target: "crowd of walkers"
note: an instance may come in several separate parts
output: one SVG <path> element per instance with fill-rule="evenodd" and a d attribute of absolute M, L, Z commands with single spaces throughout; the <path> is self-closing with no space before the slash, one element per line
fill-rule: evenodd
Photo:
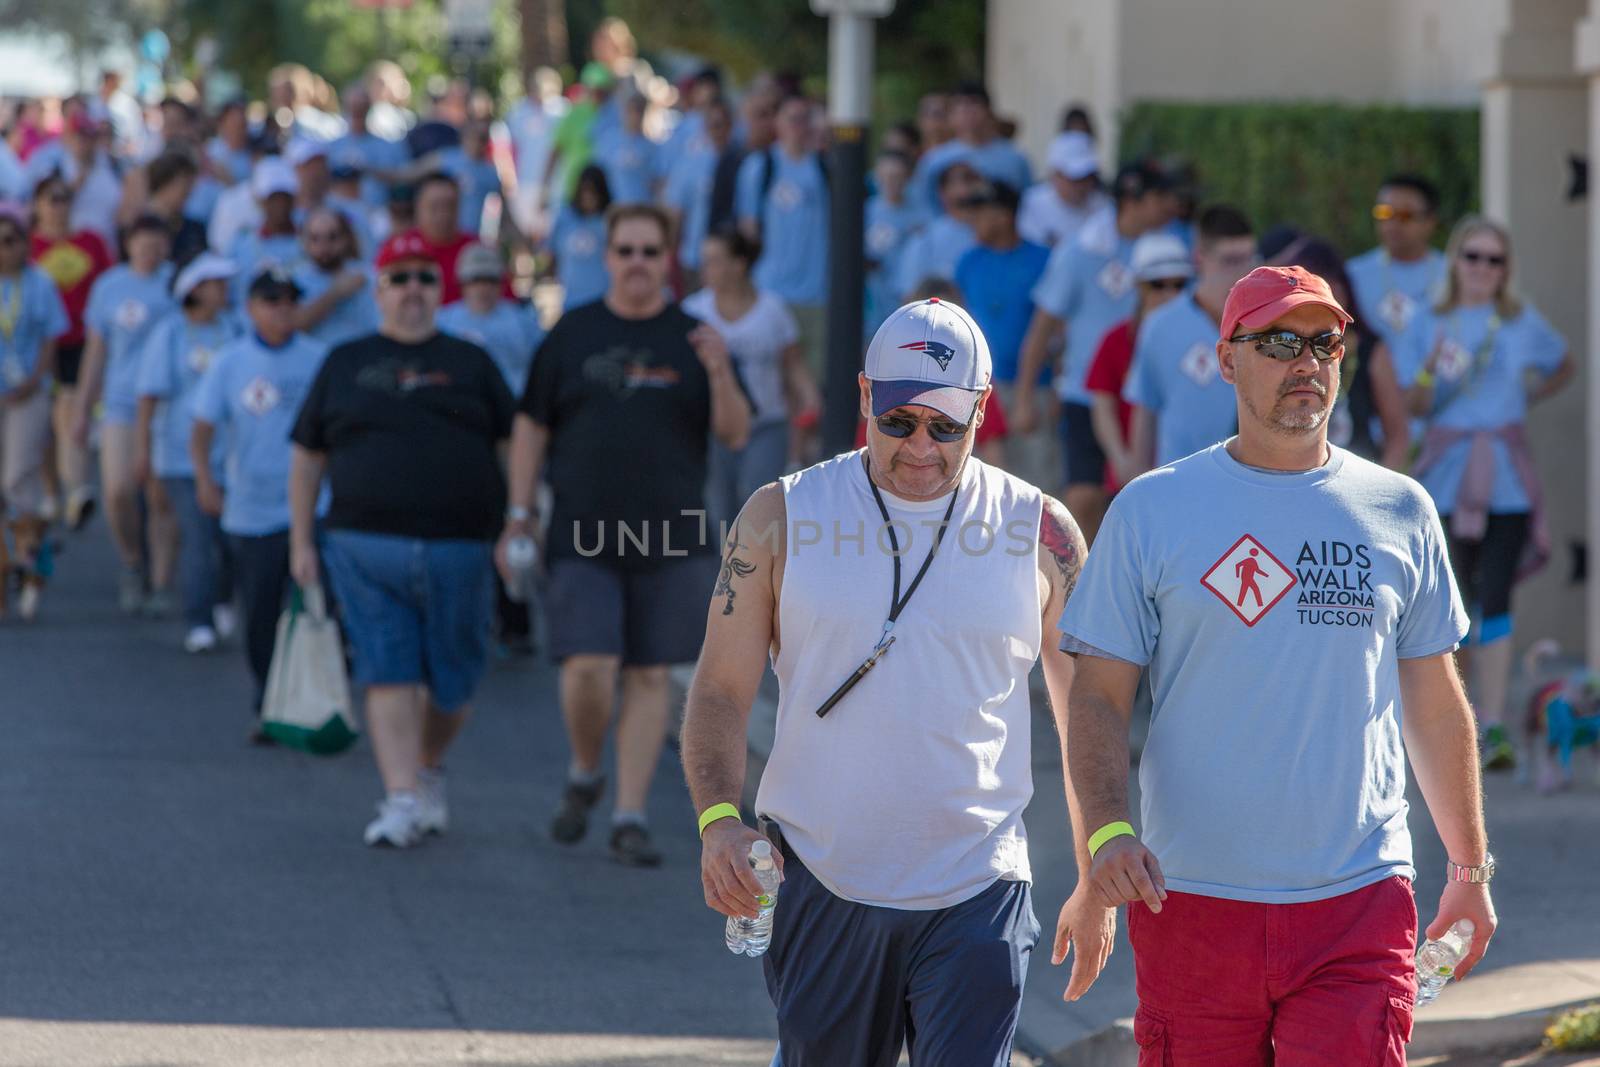
<path fill-rule="evenodd" d="M 541 540 L 548 632 L 573 759 L 550 833 L 576 843 L 606 788 L 601 753 L 614 730 L 617 763 L 610 846 L 622 862 L 655 865 L 644 804 L 669 720 L 666 666 L 695 659 L 717 570 L 718 533 L 758 488 L 818 458 L 827 289 L 830 173 L 823 109 L 790 78 L 762 74 L 735 90 L 712 68 L 670 84 L 640 58 L 625 24 L 604 22 L 573 85 L 542 68 L 509 108 L 460 81 L 442 85 L 417 109 L 402 71 L 382 62 L 338 96 L 302 66 L 275 68 L 264 98 L 204 106 L 190 85 L 142 105 L 108 71 L 97 90 L 57 101 L 13 101 L 0 147 L 0 573 L 0 612 L 28 621 L 40 613 L 60 540 L 102 515 L 122 569 L 113 595 L 123 613 L 182 618 L 172 640 L 195 655 L 241 642 L 261 702 L 278 616 L 290 587 L 327 581 L 347 638 L 386 795 L 365 840 L 404 847 L 447 825 L 442 763 L 490 657 L 532 649 L 529 609 L 507 596 L 507 544 L 522 534 Z M 933 295 L 966 308 L 989 344 L 993 385 L 979 422 L 978 455 L 1060 496 L 1090 542 L 1120 486 L 1235 433 L 1235 386 L 1218 371 L 1216 333 L 1230 289 L 1259 264 L 1306 267 L 1353 313 L 1331 440 L 1421 480 L 1447 524 L 1451 560 L 1473 613 L 1474 698 L 1490 766 L 1513 759 L 1505 724 L 1513 583 L 1548 547 L 1537 474 L 1522 427 L 1526 408 L 1570 381 L 1569 347 L 1512 285 L 1512 235 L 1488 218 L 1460 218 L 1438 252 L 1439 194 L 1426 177 L 1398 173 L 1374 192 L 1379 248 L 1344 261 L 1332 236 L 1281 225 L 1260 234 L 1237 206 L 1197 203 L 1193 176 L 1146 159 L 1105 174 L 1090 115 L 1070 107 L 1037 172 L 979 83 L 923 96 L 914 118 L 883 128 L 865 212 L 867 338 L 906 301 Z"/>

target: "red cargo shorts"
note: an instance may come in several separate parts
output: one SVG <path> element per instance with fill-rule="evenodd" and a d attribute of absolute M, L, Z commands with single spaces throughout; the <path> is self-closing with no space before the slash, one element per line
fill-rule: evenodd
<path fill-rule="evenodd" d="M 1416 989 L 1414 971 L 1417 913 L 1410 881 L 1396 876 L 1344 895 L 1309 903 L 1265 904 L 1170 892 L 1159 915 L 1137 900 L 1128 906 L 1128 930 L 1134 953 L 1139 1004 L 1134 1022 L 1143 1067 L 1404 1067 Z"/>

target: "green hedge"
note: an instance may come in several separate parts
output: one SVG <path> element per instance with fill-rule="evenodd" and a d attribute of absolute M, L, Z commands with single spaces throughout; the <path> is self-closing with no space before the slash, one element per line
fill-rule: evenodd
<path fill-rule="evenodd" d="M 1379 183 L 1388 174 L 1405 171 L 1426 175 L 1440 186 L 1442 224 L 1435 239 L 1442 244 L 1454 219 L 1479 207 L 1479 112 L 1472 108 L 1416 108 L 1310 103 L 1232 103 L 1206 104 L 1138 103 L 1124 115 L 1120 147 L 1123 160 L 1149 157 L 1183 159 L 1195 168 L 1201 202 L 1223 201 L 1237 205 L 1262 228 L 1285 222 L 1328 237 L 1350 254 L 1372 246 L 1377 241 L 1369 212 Z"/>

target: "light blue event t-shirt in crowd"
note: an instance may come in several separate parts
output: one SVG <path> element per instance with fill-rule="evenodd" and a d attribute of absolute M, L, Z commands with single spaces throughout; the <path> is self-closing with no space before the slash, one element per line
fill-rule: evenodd
<path fill-rule="evenodd" d="M 144 346 L 137 383 L 138 396 L 158 398 L 159 403 L 151 429 L 151 467 L 159 478 L 193 478 L 195 473 L 188 446 L 193 419 L 193 398 L 204 375 L 220 350 L 238 334 L 238 325 L 231 315 L 221 314 L 211 323 L 192 322 L 180 311 L 170 312 L 156 324 Z M 212 470 L 221 475 L 227 435 L 219 431 L 212 444 Z"/>
<path fill-rule="evenodd" d="M 484 349 L 499 369 L 513 395 L 520 396 L 525 387 L 534 353 L 545 335 L 534 307 L 503 298 L 485 315 L 472 310 L 463 299 L 440 309 L 436 316 L 436 326 L 443 332 L 470 342 Z"/>
<path fill-rule="evenodd" d="M 85 323 L 102 337 L 106 347 L 102 393 L 103 419 L 111 424 L 133 424 L 137 400 L 136 388 L 143 342 L 158 321 L 176 307 L 169 293 L 170 263 L 150 274 L 141 276 L 124 263 L 107 271 L 94 282 L 85 313 Z"/>
<path fill-rule="evenodd" d="M 1124 400 L 1154 412 L 1156 420 L 1155 466 L 1166 465 L 1231 436 L 1237 428 L 1237 401 L 1234 386 L 1222 378 L 1215 350 L 1220 325 L 1198 305 L 1190 291 L 1147 314 L 1139 327 L 1133 360 L 1123 391 Z"/>
<path fill-rule="evenodd" d="M 70 324 L 64 304 L 54 281 L 37 267 L 25 264 L 16 278 L 0 279 L 0 318 L 5 319 L 5 328 L 0 330 L 0 398 L 23 383 L 37 368 L 41 348 L 47 342 L 66 332 Z"/>
<path fill-rule="evenodd" d="M 228 434 L 222 530 L 238 536 L 261 536 L 286 530 L 289 524 L 287 485 L 290 462 L 290 433 L 305 396 L 328 350 L 324 345 L 300 333 L 278 348 L 267 347 L 253 332 L 231 340 L 216 355 L 196 391 L 193 406 L 193 416 Z"/>
<path fill-rule="evenodd" d="M 827 298 L 829 209 L 827 181 L 815 152 L 794 160 L 778 146 L 766 152 L 753 152 L 741 163 L 736 183 L 736 211 L 741 223 L 752 219 L 760 223 L 763 252 L 754 269 L 753 280 L 758 288 L 773 291 L 792 306 L 820 306 Z M 764 201 L 760 195 L 767 167 L 773 167 Z"/>
<path fill-rule="evenodd" d="M 304 306 L 318 300 L 327 292 L 343 269 L 360 269 L 367 275 L 367 285 L 336 305 L 327 316 L 306 332 L 312 338 L 331 348 L 348 341 L 367 336 L 377 331 L 380 321 L 372 268 L 362 263 L 348 262 L 332 273 L 323 270 L 310 261 L 303 261 L 292 270 L 293 279 L 301 290 L 300 304 Z"/>
<path fill-rule="evenodd" d="M 1431 249 L 1415 261 L 1397 262 L 1380 246 L 1347 261 L 1346 268 L 1357 306 L 1348 310 L 1374 329 L 1391 349 L 1418 313 L 1433 305 L 1446 276 L 1447 264 L 1444 255 Z"/>
<path fill-rule="evenodd" d="M 1435 405 L 1427 423 L 1452 430 L 1490 430 L 1523 422 L 1527 408 L 1527 376 L 1547 376 L 1558 368 L 1567 349 L 1566 342 L 1531 305 L 1510 321 L 1503 321 L 1490 304 L 1457 308 L 1441 313 L 1430 309 L 1417 314 L 1393 350 L 1398 384 L 1409 390 L 1437 347 Z M 1437 462 L 1419 476 L 1443 515 L 1453 513 L 1472 442 L 1465 438 L 1448 448 Z M 1489 511 L 1499 513 L 1527 512 L 1532 507 L 1505 444 L 1496 439 L 1491 442 L 1496 466 Z"/>
<path fill-rule="evenodd" d="M 864 330 L 868 339 L 900 304 L 896 275 L 902 250 L 924 220 L 921 212 L 908 201 L 893 204 L 881 193 L 868 198 L 864 212 L 863 251 L 869 267 L 865 285 Z"/>
<path fill-rule="evenodd" d="M 1077 238 L 1053 249 L 1045 272 L 1032 291 L 1034 305 L 1066 323 L 1063 363 L 1057 382 L 1058 393 L 1065 401 L 1085 405 L 1091 401 L 1084 381 L 1102 338 L 1112 327 L 1131 317 L 1137 306 L 1137 285 L 1130 266 L 1134 241 L 1118 233 L 1111 215 L 1104 215 L 1087 222 Z"/>
<path fill-rule="evenodd" d="M 1143 842 L 1155 853 L 1171 891 L 1271 904 L 1311 901 L 1342 895 L 1394 875 L 1413 877 L 1398 661 L 1450 653 L 1467 633 L 1468 621 L 1452 577 L 1439 517 L 1418 483 L 1335 447 L 1322 468 L 1283 474 L 1243 466 L 1220 444 L 1134 480 L 1115 497 L 1061 621 L 1064 648 L 1148 665 L 1154 714 L 1139 766 Z"/>
<path fill-rule="evenodd" d="M 557 278 L 563 289 L 563 311 L 601 299 L 609 287 L 609 272 L 605 263 L 605 217 L 603 212 L 584 216 L 569 206 L 564 206 L 558 211 L 550 236 L 550 244 L 555 254 Z"/>

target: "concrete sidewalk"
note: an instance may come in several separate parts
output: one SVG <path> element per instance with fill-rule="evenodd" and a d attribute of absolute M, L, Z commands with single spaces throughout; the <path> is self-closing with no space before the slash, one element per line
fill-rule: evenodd
<path fill-rule="evenodd" d="M 1467 982 L 1450 985 L 1434 1004 L 1418 1011 L 1410 1050 L 1415 1057 L 1459 1050 L 1535 1043 L 1555 1010 L 1600 998 L 1600 924 L 1594 910 L 1600 883 L 1600 786 L 1590 780 L 1561 795 L 1541 796 L 1513 775 L 1489 775 L 1485 784 L 1490 841 L 1499 865 L 1494 888 L 1500 926 L 1488 956 Z M 1034 674 L 1033 763 L 1035 793 L 1026 813 L 1035 883 L 1034 905 L 1044 932 L 1031 964 L 1018 1037 L 1018 1050 L 1056 1067 L 1132 1067 L 1138 1059 L 1130 1025 L 1136 1002 L 1132 953 L 1120 921 L 1115 950 L 1097 984 L 1075 1004 L 1062 1001 L 1071 963 L 1053 968 L 1049 957 L 1058 912 L 1076 884 L 1058 742 L 1037 669 Z M 1424 928 L 1432 920 L 1443 884 L 1445 853 L 1414 784 L 1410 792 L 1420 921 Z M 776 685 L 769 674 L 752 714 L 746 804 L 751 805 L 776 722 Z M 1136 753 L 1146 724 L 1136 722 L 1133 741 Z M 1137 776 L 1130 784 L 1130 800 L 1137 813 Z"/>

